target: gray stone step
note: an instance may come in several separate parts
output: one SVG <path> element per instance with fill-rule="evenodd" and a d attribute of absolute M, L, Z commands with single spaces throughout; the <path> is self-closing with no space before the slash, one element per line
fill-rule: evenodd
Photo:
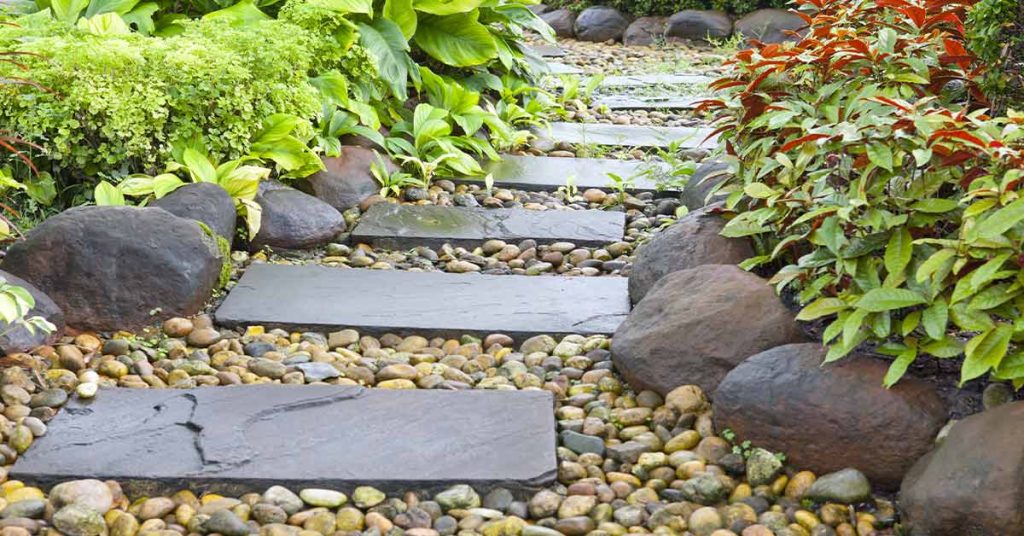
<path fill-rule="evenodd" d="M 654 85 L 694 85 L 705 86 L 713 82 L 716 78 L 703 75 L 683 73 L 685 74 L 655 74 L 633 75 L 619 75 L 607 76 L 600 82 L 600 87 L 617 87 L 628 86 L 632 87 Z"/>
<path fill-rule="evenodd" d="M 191 389 L 104 389 L 93 401 L 72 400 L 49 424 L 48 434 L 35 440 L 13 467 L 10 477 L 47 487 L 60 481 L 89 478 L 117 480 L 131 494 L 169 494 L 184 488 L 235 495 L 266 490 L 270 485 L 283 485 L 295 491 L 308 487 L 351 491 L 355 485 L 371 485 L 390 492 L 420 489 L 435 489 L 460 482 L 486 488 L 492 485 L 533 488 L 552 482 L 556 476 L 555 433 L 551 394 L 543 391 L 459 391 L 366 389 L 361 387 L 264 385 Z"/>
<path fill-rule="evenodd" d="M 706 128 L 637 126 L 631 125 L 616 125 L 589 123 L 551 122 L 549 129 L 542 129 L 537 132 L 538 136 L 555 142 L 636 147 L 668 147 L 672 141 L 682 141 L 681 148 L 699 148 L 714 149 L 717 137 L 705 141 L 713 129 Z"/>
<path fill-rule="evenodd" d="M 563 49 L 555 45 L 543 43 L 538 43 L 526 47 L 536 55 L 542 57 L 563 57 L 567 55 L 567 52 Z"/>
<path fill-rule="evenodd" d="M 479 207 L 450 207 L 431 205 L 403 205 L 388 203 L 379 203 L 374 205 L 363 215 L 351 234 L 351 240 L 389 249 L 409 249 L 419 246 L 438 247 L 445 243 L 455 246 L 474 247 L 489 239 L 498 239 L 513 243 L 532 238 L 542 245 L 557 242 L 571 242 L 579 246 L 600 246 L 623 239 L 625 214 L 621 212 L 594 210 L 560 210 L 494 209 Z"/>
<path fill-rule="evenodd" d="M 609 95 L 596 97 L 592 100 L 595 106 L 605 106 L 611 110 L 650 110 L 673 109 L 690 109 L 695 107 L 699 102 L 709 97 L 683 96 L 649 97 L 638 97 L 630 95 Z"/>
<path fill-rule="evenodd" d="M 623 277 L 571 277 L 459 274 L 439 272 L 385 271 L 314 266 L 256 264 L 249 267 L 214 314 L 218 323 L 231 327 L 257 325 L 295 330 L 331 331 L 346 328 L 354 328 L 366 333 L 456 337 L 466 334 L 482 335 L 504 333 L 518 340 L 541 334 L 611 334 L 629 313 L 627 279 Z"/>
<path fill-rule="evenodd" d="M 549 62 L 547 64 L 550 74 L 555 75 L 570 74 L 568 75 L 583 74 L 583 70 L 575 66 L 559 62 Z"/>
<path fill-rule="evenodd" d="M 591 188 L 608 190 L 612 188 L 609 173 L 615 174 L 625 179 L 629 179 L 626 190 L 632 193 L 649 192 L 657 192 L 657 183 L 651 176 L 668 172 L 668 167 L 664 162 L 591 158 L 573 158 L 502 155 L 502 160 L 483 164 L 485 172 L 492 175 L 495 187 L 510 188 L 531 191 L 554 191 L 567 184 L 568 177 L 574 177 L 573 184 L 581 191 Z M 482 178 L 465 178 L 456 182 L 482 184 Z"/>

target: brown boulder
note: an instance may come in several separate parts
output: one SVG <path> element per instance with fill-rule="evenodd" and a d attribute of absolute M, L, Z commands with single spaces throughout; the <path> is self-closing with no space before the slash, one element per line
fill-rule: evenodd
<path fill-rule="evenodd" d="M 735 32 L 739 33 L 749 40 L 756 40 L 766 43 L 778 43 L 797 40 L 790 32 L 805 33 L 808 25 L 800 16 L 788 10 L 780 9 L 760 9 L 746 15 L 735 22 L 734 27 Z"/>
<path fill-rule="evenodd" d="M 593 6 L 585 9 L 578 15 L 575 21 L 574 28 L 577 40 L 593 42 L 620 41 L 625 30 L 629 26 L 629 21 L 621 12 L 614 8 L 605 6 Z"/>
<path fill-rule="evenodd" d="M 341 212 L 356 206 L 366 198 L 379 192 L 381 187 L 370 171 L 374 163 L 381 162 L 389 174 L 399 168 L 388 158 L 372 149 L 356 146 L 342 146 L 340 156 L 322 158 L 325 169 L 301 181 L 297 181 L 296 185 L 304 191 L 322 200 Z"/>
<path fill-rule="evenodd" d="M 863 355 L 850 356 L 822 367 L 826 351 L 819 343 L 783 345 L 750 357 L 730 372 L 721 383 L 713 397 L 717 430 L 730 429 L 741 439 L 767 449 L 786 453 L 788 462 L 793 466 L 823 474 L 851 467 L 862 471 L 877 488 L 895 490 L 914 462 L 931 448 L 934 438 L 946 421 L 947 410 L 932 385 L 921 380 L 905 378 L 889 390 L 882 385 L 889 364 L 883 360 Z"/>
<path fill-rule="evenodd" d="M 258 234 L 250 241 L 250 247 L 255 250 L 265 246 L 283 249 L 304 249 L 319 246 L 328 242 L 339 233 L 346 230 L 346 224 L 341 213 L 326 202 L 276 181 L 262 181 L 255 200 L 262 208 L 261 224 Z"/>
<path fill-rule="evenodd" d="M 719 235 L 726 221 L 717 215 L 702 210 L 691 213 L 666 229 L 658 233 L 648 242 L 640 247 L 629 276 L 628 284 L 631 303 L 637 304 L 657 281 L 669 273 L 706 264 L 737 264 L 755 255 L 755 251 L 748 240 L 728 238 Z"/>
<path fill-rule="evenodd" d="M 804 339 L 792 315 L 764 280 L 733 265 L 705 265 L 674 272 L 658 280 L 614 334 L 612 341 L 612 356 L 616 367 L 635 390 L 651 389 L 663 395 L 681 385 L 694 384 L 709 392 L 714 390 L 729 371 L 749 356 L 773 347 Z"/>
<path fill-rule="evenodd" d="M 726 39 L 731 36 L 733 29 L 733 22 L 729 15 L 721 11 L 715 10 L 684 10 L 672 15 L 668 20 L 665 30 L 666 37 L 707 41 L 713 39 Z"/>
<path fill-rule="evenodd" d="M 540 14 L 540 18 L 550 26 L 554 31 L 556 36 L 560 38 L 572 38 L 576 35 L 574 27 L 576 19 L 576 14 L 568 9 L 562 8 Z"/>
<path fill-rule="evenodd" d="M 1024 402 L 1013 402 L 969 417 L 955 424 L 941 445 L 915 464 L 905 479 L 900 490 L 899 503 L 903 521 L 911 536 L 1024 536 Z"/>

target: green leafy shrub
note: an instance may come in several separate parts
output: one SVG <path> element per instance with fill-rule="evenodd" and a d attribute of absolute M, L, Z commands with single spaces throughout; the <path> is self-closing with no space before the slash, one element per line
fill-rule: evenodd
<path fill-rule="evenodd" d="M 829 319 L 822 338 L 831 346 L 826 361 L 836 360 L 866 343 L 895 358 L 885 382 L 893 385 L 919 355 L 949 358 L 963 355 L 962 382 L 988 374 L 1024 386 L 1024 216 L 1024 115 L 991 118 L 971 107 L 985 102 L 975 84 L 980 62 L 965 49 L 961 20 L 968 2 L 944 0 L 800 0 L 812 12 L 809 36 L 799 43 L 775 45 L 739 52 L 731 62 L 731 75 L 715 84 L 726 96 L 705 102 L 704 108 L 718 110 L 718 131 L 736 175 L 725 183 L 726 210 L 735 213 L 722 234 L 755 237 L 764 253 L 744 266 L 783 266 L 771 280 L 779 289 L 790 288 L 805 306 L 798 317 L 803 320 Z M 962 81 L 963 91 L 951 90 L 951 81 Z"/>
<path fill-rule="evenodd" d="M 967 24 L 970 49 L 987 65 L 991 66 L 985 80 L 986 90 L 992 95 L 995 108 L 1000 110 L 1010 107 L 1024 108 L 1024 4 L 1018 0 L 981 0 L 970 10 Z"/>
<path fill-rule="evenodd" d="M 148 37 L 136 34 L 93 35 L 55 21 L 38 20 L 19 28 L 0 29 L 0 40 L 21 42 L 23 50 L 38 52 L 40 56 L 27 60 L 37 80 L 53 92 L 29 92 L 4 88 L 0 92 L 0 121 L 20 132 L 28 140 L 47 148 L 36 163 L 60 177 L 64 185 L 80 182 L 92 183 L 98 175 L 114 177 L 137 171 L 154 172 L 168 160 L 173 142 L 196 139 L 206 146 L 211 156 L 221 161 L 247 155 L 254 135 L 260 130 L 263 119 L 279 112 L 313 120 L 319 109 L 318 91 L 308 83 L 308 72 L 314 63 L 312 36 L 297 26 L 283 21 L 263 21 L 241 28 L 219 20 L 186 21 L 183 32 L 171 37 Z M 0 77 L 14 74 L 8 67 L 0 66 Z"/>

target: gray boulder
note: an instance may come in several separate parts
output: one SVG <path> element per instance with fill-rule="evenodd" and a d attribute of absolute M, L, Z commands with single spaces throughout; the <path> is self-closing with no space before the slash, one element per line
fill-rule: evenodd
<path fill-rule="evenodd" d="M 381 187 L 371 173 L 371 166 L 375 163 L 382 162 L 388 173 L 395 171 L 399 168 L 388 158 L 369 148 L 349 145 L 343 146 L 339 157 L 323 157 L 324 169 L 301 181 L 297 181 L 297 186 L 305 192 L 315 196 L 340 212 L 356 206 L 369 196 L 379 193 Z"/>
<path fill-rule="evenodd" d="M 680 198 L 682 204 L 692 210 L 697 210 L 713 203 L 714 200 L 708 200 L 709 194 L 721 183 L 731 177 L 728 164 L 720 161 L 709 161 L 701 164 L 690 178 Z"/>
<path fill-rule="evenodd" d="M 26 318 L 40 316 L 52 323 L 57 329 L 51 333 L 45 333 L 38 330 L 30 331 L 24 327 L 20 326 L 12 328 L 7 322 L 0 321 L 0 354 L 9 354 L 28 351 L 43 345 L 50 344 L 59 338 L 64 328 L 64 315 L 59 306 L 45 294 L 28 282 L 10 273 L 0 270 L 0 275 L 7 283 L 24 288 L 35 299 L 35 306 L 26 314 Z"/>
<path fill-rule="evenodd" d="M 674 272 L 658 280 L 614 334 L 611 351 L 615 366 L 636 391 L 650 389 L 664 395 L 678 386 L 694 384 L 709 392 L 713 391 L 729 371 L 749 356 L 776 346 L 804 340 L 793 315 L 782 303 L 766 281 L 733 265 L 704 265 Z"/>
<path fill-rule="evenodd" d="M 575 30 L 576 38 L 582 41 L 599 42 L 604 42 L 609 40 L 620 41 L 629 23 L 628 19 L 620 12 L 614 8 L 603 6 L 594 6 L 583 10 L 577 17 L 575 23 Z"/>
<path fill-rule="evenodd" d="M 276 181 L 262 182 L 255 200 L 262 208 L 262 219 L 259 231 L 250 244 L 254 250 L 265 246 L 284 249 L 303 249 L 315 247 L 328 242 L 336 235 L 347 228 L 342 214 L 326 202 Z"/>
<path fill-rule="evenodd" d="M 806 32 L 807 24 L 803 19 L 794 13 L 783 9 L 760 9 L 744 16 L 734 22 L 734 30 L 749 40 L 756 40 L 766 43 L 778 43 L 797 40 L 789 32 Z"/>
<path fill-rule="evenodd" d="M 150 206 L 160 208 L 180 217 L 200 221 L 209 227 L 213 231 L 230 242 L 233 240 L 237 216 L 234 199 L 221 186 L 211 183 L 202 182 L 184 185 L 164 197 L 153 202 Z"/>
<path fill-rule="evenodd" d="M 575 37 L 575 24 L 577 16 L 574 12 L 568 9 L 563 8 L 543 13 L 539 17 L 553 29 L 557 37 L 562 38 L 571 38 Z"/>
<path fill-rule="evenodd" d="M 78 329 L 107 331 L 136 329 L 170 317 L 194 315 L 199 312 L 217 283 L 223 265 L 216 242 L 194 221 L 178 217 L 162 209 L 118 206 L 89 206 L 73 208 L 50 218 L 31 231 L 25 240 L 12 246 L 3 262 L 3 269 L 26 280 L 50 297 L 64 313 L 67 325 Z"/>
<path fill-rule="evenodd" d="M 684 10 L 674 14 L 668 19 L 665 31 L 666 37 L 692 40 L 727 39 L 733 34 L 733 22 L 729 15 L 721 11 L 715 10 Z"/>
<path fill-rule="evenodd" d="M 1024 421 L 1024 402 L 1013 402 L 971 416 L 955 424 L 939 446 L 916 463 L 903 482 L 900 490 L 899 501 L 903 524 L 911 536 L 1024 536 Z"/>
<path fill-rule="evenodd" d="M 640 247 L 629 276 L 628 284 L 631 303 L 637 304 L 658 280 L 670 273 L 706 264 L 734 265 L 754 256 L 755 252 L 749 241 L 743 239 L 727 238 L 719 235 L 726 222 L 720 216 L 701 210 L 689 214 L 666 229 L 658 233 L 648 242 Z"/>
<path fill-rule="evenodd" d="M 646 46 L 655 44 L 664 39 L 667 17 L 640 17 L 631 23 L 624 32 L 623 39 L 623 43 L 628 46 Z"/>
<path fill-rule="evenodd" d="M 716 428 L 730 429 L 741 439 L 774 451 L 786 452 L 788 463 L 821 475 L 850 467 L 861 470 L 876 487 L 893 491 L 918 458 L 928 452 L 936 435 L 947 420 L 946 407 L 931 383 L 907 377 L 888 390 L 882 384 L 889 364 L 881 359 L 863 355 L 849 356 L 824 366 L 825 348 L 817 343 L 782 345 L 750 357 L 728 374 L 713 395 Z"/>

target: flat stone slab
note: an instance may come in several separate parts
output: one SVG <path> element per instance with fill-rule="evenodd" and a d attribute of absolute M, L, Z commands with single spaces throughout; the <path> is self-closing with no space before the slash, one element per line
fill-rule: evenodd
<path fill-rule="evenodd" d="M 565 185 L 569 177 L 574 177 L 573 184 L 581 191 L 589 188 L 610 189 L 612 180 L 607 174 L 611 173 L 629 180 L 626 190 L 632 193 L 657 192 L 657 183 L 644 170 L 663 173 L 669 172 L 666 163 L 593 158 L 569 158 L 511 155 L 502 155 L 502 160 L 483 164 L 485 172 L 492 175 L 496 187 L 511 188 L 529 191 L 553 191 Z M 483 183 L 481 178 L 465 178 L 457 181 L 467 183 Z"/>
<path fill-rule="evenodd" d="M 530 45 L 527 47 L 535 54 L 541 57 L 563 57 L 567 55 L 566 50 L 554 45 L 542 43 Z"/>
<path fill-rule="evenodd" d="M 438 247 L 446 243 L 456 246 L 474 247 L 489 239 L 498 239 L 513 243 L 532 238 L 542 245 L 557 242 L 571 242 L 579 246 L 601 246 L 622 240 L 625 226 L 625 214 L 621 212 L 594 210 L 560 210 L 494 209 L 478 207 L 450 207 L 431 205 L 403 205 L 388 203 L 379 203 L 372 206 L 361 218 L 351 234 L 351 240 L 389 249 L 409 249 L 419 246 Z"/>
<path fill-rule="evenodd" d="M 583 70 L 575 66 L 559 62 L 550 62 L 547 64 L 550 74 L 554 75 L 567 74 L 584 74 Z"/>
<path fill-rule="evenodd" d="M 561 335 L 574 334 L 612 334 L 630 312 L 626 277 L 573 277 L 461 274 L 438 272 L 387 271 L 334 268 L 312 265 L 285 265 L 257 264 L 249 267 L 215 313 L 216 322 L 231 327 L 255 325 L 292 330 L 330 331 L 351 327 L 365 333 L 457 337 L 464 334 L 481 335 L 504 333 L 518 340 L 541 334 Z"/>
<path fill-rule="evenodd" d="M 694 85 L 705 86 L 716 80 L 716 78 L 703 75 L 691 74 L 645 74 L 643 75 L 616 75 L 604 77 L 599 86 L 606 87 L 638 86 L 659 85 Z"/>
<path fill-rule="evenodd" d="M 639 97 L 627 95 L 611 95 L 594 98 L 593 104 L 606 106 L 609 110 L 649 110 L 672 109 L 691 109 L 708 97 L 675 96 L 663 97 Z"/>
<path fill-rule="evenodd" d="M 459 482 L 485 487 L 496 485 L 532 488 L 552 482 L 556 476 L 555 427 L 550 392 L 395 390 L 325 385 L 265 385 L 191 389 L 103 389 L 93 401 L 72 400 L 49 424 L 48 434 L 35 440 L 29 450 L 18 458 L 11 477 L 45 486 L 76 478 L 116 479 L 132 494 L 147 495 L 168 494 L 184 488 L 234 495 L 262 491 L 275 483 L 297 490 L 308 487 L 350 490 L 359 485 L 371 485 L 386 491 L 438 488 Z"/>
<path fill-rule="evenodd" d="M 711 149 L 715 147 L 717 136 L 711 139 L 706 139 L 714 130 L 707 128 L 636 126 L 632 125 L 617 125 L 589 123 L 551 122 L 548 130 L 540 129 L 538 135 L 556 142 L 637 147 L 667 147 L 674 141 L 680 141 L 683 148 L 702 148 Z"/>

